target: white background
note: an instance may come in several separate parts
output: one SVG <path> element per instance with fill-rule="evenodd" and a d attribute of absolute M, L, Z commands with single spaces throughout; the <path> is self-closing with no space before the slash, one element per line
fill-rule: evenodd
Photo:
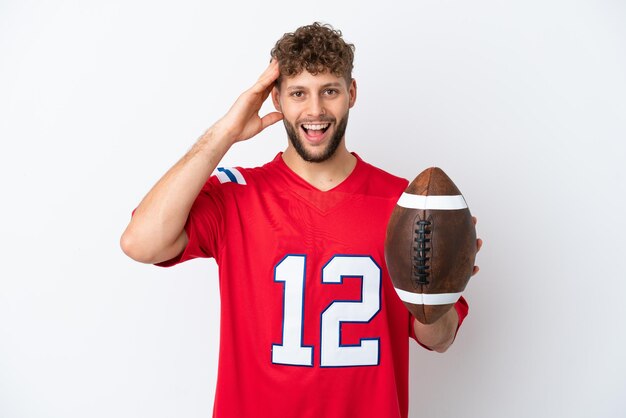
<path fill-rule="evenodd" d="M 411 417 L 622 417 L 626 415 L 625 236 L 626 42 L 626 4 L 620 0 L 430 1 L 215 2 L 211 1 L 0 1 L 0 229 L 0 416 L 4 418 L 206 417 L 211 415 L 217 357 L 219 305 L 215 263 L 198 259 L 169 270 L 135 263 L 123 255 L 117 243 L 135 205 L 155 182 L 258 76 L 268 63 L 271 46 L 284 33 L 315 20 L 333 23 L 356 48 L 355 75 L 359 88 L 347 135 L 349 149 L 392 173 L 411 178 L 428 165 L 439 165 L 454 179 L 479 219 L 478 230 L 486 245 L 477 259 L 482 271 L 467 286 L 470 314 L 454 346 L 443 356 L 411 346 Z M 280 123 L 249 142 L 235 146 L 222 164 L 254 167 L 270 159 L 287 144 Z"/>

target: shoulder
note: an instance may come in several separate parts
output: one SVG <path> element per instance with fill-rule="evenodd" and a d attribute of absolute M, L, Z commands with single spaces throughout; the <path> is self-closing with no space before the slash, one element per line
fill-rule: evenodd
<path fill-rule="evenodd" d="M 225 166 L 221 166 L 217 167 L 210 179 L 206 183 L 205 188 L 216 188 L 226 193 L 244 193 L 252 189 L 263 188 L 274 182 L 277 176 L 274 160 L 264 165 L 250 168 L 235 166 L 231 167 Z"/>
<path fill-rule="evenodd" d="M 240 167 L 218 167 L 214 173 L 215 179 L 219 184 L 223 184 L 232 183 L 239 185 L 247 185 L 246 177 L 250 177 L 246 175 L 249 169 L 244 169 Z"/>
<path fill-rule="evenodd" d="M 361 164 L 363 174 L 366 176 L 368 189 L 378 192 L 383 197 L 397 198 L 407 187 L 409 183 L 406 179 L 396 176 L 359 158 L 359 164 Z"/>

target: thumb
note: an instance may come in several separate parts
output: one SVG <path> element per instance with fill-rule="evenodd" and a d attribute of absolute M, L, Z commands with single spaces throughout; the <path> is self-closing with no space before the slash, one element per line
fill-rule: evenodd
<path fill-rule="evenodd" d="M 264 129 L 270 126 L 283 119 L 283 114 L 279 112 L 271 112 L 263 117 L 261 120 L 262 124 L 262 129 Z"/>

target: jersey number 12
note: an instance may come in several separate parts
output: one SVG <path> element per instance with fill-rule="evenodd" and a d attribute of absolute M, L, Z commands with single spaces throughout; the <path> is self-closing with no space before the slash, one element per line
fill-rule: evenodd
<path fill-rule="evenodd" d="M 379 338 L 365 338 L 355 345 L 341 345 L 341 323 L 366 323 L 372 320 L 380 310 L 381 269 L 372 258 L 368 256 L 336 255 L 322 269 L 322 284 L 341 284 L 344 277 L 360 277 L 362 281 L 362 288 L 361 300 L 333 301 L 321 314 L 320 351 L 320 367 L 344 367 L 377 365 L 379 361 Z M 275 266 L 274 281 L 284 283 L 282 344 L 272 344 L 272 362 L 278 364 L 313 367 L 313 347 L 303 345 L 303 326 L 306 267 L 306 255 L 288 255 Z"/>

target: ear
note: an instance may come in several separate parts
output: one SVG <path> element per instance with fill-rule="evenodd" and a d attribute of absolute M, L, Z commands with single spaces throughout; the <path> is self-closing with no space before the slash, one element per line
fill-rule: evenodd
<path fill-rule="evenodd" d="M 272 101 L 274 106 L 277 111 L 282 112 L 280 104 L 279 95 L 280 97 L 280 91 L 276 86 L 272 89 L 271 93 Z"/>
<path fill-rule="evenodd" d="M 357 95 L 357 87 L 356 80 L 353 78 L 350 83 L 349 88 L 349 108 L 353 107 L 355 103 Z"/>

